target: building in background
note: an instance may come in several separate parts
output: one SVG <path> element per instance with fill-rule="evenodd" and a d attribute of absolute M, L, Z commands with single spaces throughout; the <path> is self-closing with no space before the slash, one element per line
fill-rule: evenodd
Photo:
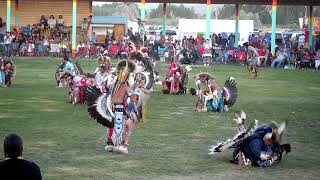
<path fill-rule="evenodd" d="M 92 33 L 95 32 L 98 45 L 104 43 L 106 38 L 107 34 L 114 35 L 116 40 L 119 40 L 120 37 L 125 35 L 127 32 L 128 26 L 128 22 L 126 18 L 122 16 L 94 16 L 92 20 L 92 24 L 89 28 L 88 36 L 92 38 Z"/>

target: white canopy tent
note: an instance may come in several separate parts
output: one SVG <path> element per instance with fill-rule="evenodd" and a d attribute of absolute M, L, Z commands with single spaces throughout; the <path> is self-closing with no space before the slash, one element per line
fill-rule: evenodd
<path fill-rule="evenodd" d="M 206 31 L 206 20 L 198 19 L 181 19 L 179 20 L 178 31 L 178 39 L 182 39 L 184 35 L 185 36 L 189 37 L 191 36 L 196 37 L 197 33 Z M 229 33 L 235 33 L 235 20 L 220 20 L 212 19 L 210 23 L 210 32 L 212 33 L 216 33 L 216 34 L 224 32 Z M 250 34 L 251 33 L 252 33 L 254 28 L 254 24 L 253 20 L 240 20 L 239 25 L 240 40 L 239 43 L 247 41 Z"/>

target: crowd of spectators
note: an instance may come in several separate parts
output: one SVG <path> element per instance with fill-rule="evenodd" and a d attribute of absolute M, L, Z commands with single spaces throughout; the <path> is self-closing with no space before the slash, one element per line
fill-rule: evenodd
<path fill-rule="evenodd" d="M 70 31 L 71 27 L 66 26 L 62 15 L 57 16 L 51 15 L 47 19 L 45 15 L 42 15 L 39 20 L 39 22 L 32 25 L 28 25 L 19 27 L 14 27 L 11 33 L 7 32 L 3 38 L 4 42 L 3 54 L 8 57 L 12 55 L 17 56 L 21 56 L 48 55 L 52 55 L 56 56 L 70 51 L 69 41 L 71 40 L 70 35 Z M 88 39 L 87 35 L 88 31 L 89 23 L 91 23 L 92 16 L 87 17 L 89 18 L 84 18 L 81 24 L 80 31 L 80 38 L 87 41 Z"/>

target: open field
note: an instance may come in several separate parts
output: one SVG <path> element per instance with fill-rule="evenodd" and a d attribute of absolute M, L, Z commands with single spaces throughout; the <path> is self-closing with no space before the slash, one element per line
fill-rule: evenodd
<path fill-rule="evenodd" d="M 23 137 L 25 146 L 24 157 L 34 161 L 40 165 L 44 179 L 71 180 L 94 179 L 98 180 L 105 179 L 277 179 L 319 179 L 320 157 L 319 153 L 320 145 L 320 76 L 319 72 L 299 70 L 294 71 L 286 70 L 261 69 L 259 80 L 247 80 L 246 68 L 240 66 L 222 65 L 207 68 L 203 67 L 195 67 L 191 73 L 189 83 L 191 88 L 193 84 L 193 78 L 200 70 L 212 73 L 221 85 L 229 75 L 236 78 L 239 92 L 239 99 L 229 113 L 197 113 L 193 111 L 195 100 L 190 94 L 178 96 L 162 95 L 158 85 L 152 94 L 145 109 L 145 122 L 137 125 L 132 137 L 129 148 L 129 155 L 113 155 L 105 152 L 106 129 L 101 126 L 89 117 L 85 106 L 73 106 L 67 103 L 66 88 L 56 88 L 53 79 L 53 74 L 60 62 L 56 59 L 45 60 L 41 59 L 13 59 L 17 67 L 17 75 L 11 88 L 0 89 L 0 139 L 1 143 L 5 135 L 11 132 L 16 132 Z M 250 122 L 257 118 L 260 123 L 275 121 L 279 122 L 288 120 L 289 124 L 284 140 L 292 145 L 292 152 L 279 164 L 273 167 L 263 169 L 255 168 L 240 170 L 238 166 L 229 163 L 232 151 L 212 156 L 208 155 L 209 146 L 227 138 L 234 134 L 236 130 L 236 125 L 232 120 L 235 111 L 246 110 Z M 80 62 L 86 71 L 93 72 L 97 62 L 84 60 Z M 163 75 L 167 69 L 167 65 L 157 67 Z M 3 149 L 0 145 L 0 157 L 3 158 Z"/>

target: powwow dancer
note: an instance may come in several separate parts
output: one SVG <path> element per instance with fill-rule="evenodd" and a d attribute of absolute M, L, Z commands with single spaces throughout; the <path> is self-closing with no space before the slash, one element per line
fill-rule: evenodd
<path fill-rule="evenodd" d="M 252 74 L 254 74 L 253 78 L 256 79 L 258 76 L 258 56 L 259 56 L 257 52 L 254 48 L 255 47 L 250 46 L 249 45 L 247 54 L 248 72 L 248 78 L 251 79 L 252 79 Z"/>
<path fill-rule="evenodd" d="M 57 87 L 62 87 L 66 85 L 66 79 L 69 78 L 71 77 L 69 76 L 75 76 L 77 73 L 75 69 L 74 65 L 71 61 L 66 55 L 63 59 L 62 63 L 59 66 L 56 72 L 55 73 L 55 78 L 57 85 Z"/>
<path fill-rule="evenodd" d="M 195 109 L 196 111 L 211 112 L 227 112 L 231 106 L 233 106 L 237 99 L 237 90 L 236 83 L 234 79 L 235 78 L 229 77 L 226 81 L 224 86 L 222 90 L 219 85 L 218 85 L 213 77 L 213 76 L 208 73 L 200 73 L 196 78 L 195 83 L 198 88 L 197 90 L 193 88 L 190 89 L 190 94 L 198 96 Z M 205 86 L 202 90 L 200 86 L 202 84 L 206 85 Z"/>
<path fill-rule="evenodd" d="M 251 124 L 248 128 L 240 129 L 236 135 L 226 141 L 213 146 L 209 149 L 210 153 L 208 154 L 215 154 L 221 152 L 234 147 L 233 158 L 230 162 L 238 164 L 242 167 L 244 166 L 248 166 L 267 167 L 272 165 L 276 162 L 280 162 L 282 160 L 282 156 L 290 152 L 291 148 L 290 144 L 281 144 L 282 135 L 287 125 L 285 122 L 279 125 L 275 123 L 271 123 L 266 125 L 258 126 L 256 121 L 256 125 Z"/>
<path fill-rule="evenodd" d="M 16 71 L 15 66 L 13 62 L 7 59 L 4 59 L 0 60 L 0 86 L 5 87 L 10 87 L 12 84 L 12 80 L 14 79 Z"/>
<path fill-rule="evenodd" d="M 134 116 L 138 117 L 139 114 L 136 111 L 136 103 L 140 96 L 140 86 L 136 83 L 129 83 L 134 82 L 133 78 L 133 74 L 135 69 L 135 65 L 131 61 L 125 60 L 127 61 L 121 61 L 117 66 L 117 72 L 116 81 L 113 86 L 111 91 L 108 93 L 102 94 L 98 88 L 94 87 L 89 87 L 87 90 L 86 95 L 88 107 L 88 111 L 92 118 L 96 119 L 98 123 L 111 129 L 113 128 L 113 132 L 109 131 L 109 135 L 106 150 L 118 152 L 123 153 L 128 153 L 128 149 L 129 137 L 131 136 L 134 126 L 136 122 Z"/>
<path fill-rule="evenodd" d="M 188 81 L 188 71 L 192 70 L 191 69 L 188 65 L 184 70 L 177 62 L 177 61 L 176 57 L 175 57 L 170 65 L 169 66 L 169 72 L 167 72 L 164 79 L 162 79 L 162 93 L 165 94 L 185 94 L 186 92 L 186 88 Z"/>

